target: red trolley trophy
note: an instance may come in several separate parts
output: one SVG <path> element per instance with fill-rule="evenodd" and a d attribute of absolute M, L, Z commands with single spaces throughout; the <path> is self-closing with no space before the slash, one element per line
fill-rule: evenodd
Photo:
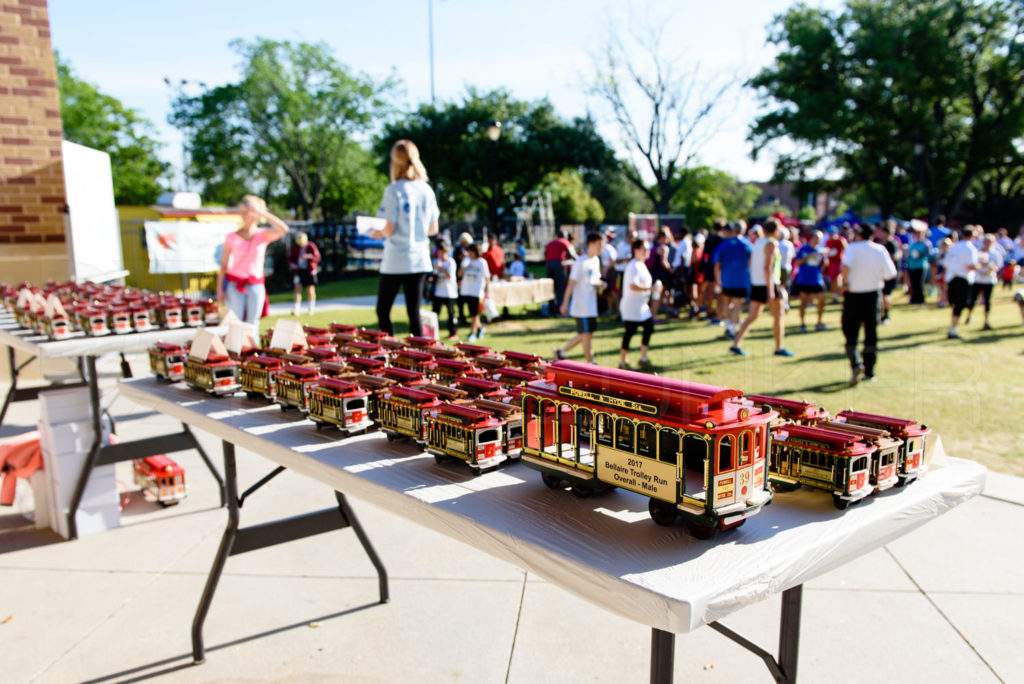
<path fill-rule="evenodd" d="M 392 366 L 418 371 L 433 378 L 436 373 L 437 365 L 434 355 L 429 352 L 416 349 L 401 349 L 392 354 L 391 359 Z"/>
<path fill-rule="evenodd" d="M 491 348 L 485 346 L 466 343 L 458 343 L 454 346 L 468 358 L 472 359 L 492 352 Z"/>
<path fill-rule="evenodd" d="M 886 430 L 893 437 L 903 440 L 898 465 L 898 486 L 903 486 L 913 482 L 927 470 L 924 460 L 926 437 L 931 431 L 927 426 L 921 425 L 912 420 L 859 412 L 848 409 L 837 414 L 836 419 L 849 423 Z"/>
<path fill-rule="evenodd" d="M 151 499 L 165 507 L 176 504 L 185 498 L 187 491 L 185 481 L 185 470 L 171 459 L 164 455 L 155 455 L 133 460 L 133 467 L 134 483 Z"/>
<path fill-rule="evenodd" d="M 255 355 L 242 360 L 240 368 L 240 384 L 248 399 L 274 401 L 274 375 L 281 370 L 284 364 L 280 358 L 266 355 Z"/>
<path fill-rule="evenodd" d="M 421 445 L 426 442 L 426 425 L 428 417 L 437 413 L 444 404 L 435 393 L 419 388 L 396 386 L 378 399 L 378 423 L 390 441 L 402 438 L 411 438 Z"/>
<path fill-rule="evenodd" d="M 275 395 L 274 399 L 280 406 L 282 411 L 294 407 L 305 413 L 309 408 L 309 391 L 321 378 L 317 368 L 308 366 L 288 365 L 279 370 L 274 376 Z"/>
<path fill-rule="evenodd" d="M 576 496 L 588 496 L 595 490 L 618 486 L 649 497 L 649 513 L 656 523 L 669 526 L 681 515 L 692 535 L 706 540 L 718 531 L 738 526 L 772 500 L 766 474 L 769 424 L 777 414 L 739 404 L 741 391 L 568 361 L 556 361 L 547 367 L 547 380 L 529 383 L 522 391 L 524 431 L 522 463 L 541 472 L 545 485 L 558 489 L 567 480 Z M 688 476 L 688 469 L 699 471 Z"/>
<path fill-rule="evenodd" d="M 183 304 L 185 323 L 188 327 L 199 327 L 203 325 L 205 316 L 205 309 L 202 303 L 192 300 L 185 300 Z"/>
<path fill-rule="evenodd" d="M 772 436 L 769 476 L 773 487 L 778 491 L 792 490 L 804 485 L 831 492 L 834 505 L 841 510 L 871 494 L 874 489 L 870 481 L 870 465 L 877 446 L 863 442 L 859 435 L 812 426 L 790 425 L 774 429 Z"/>
<path fill-rule="evenodd" d="M 176 344 L 159 342 L 148 349 L 151 372 L 159 379 L 164 379 L 174 382 L 182 380 L 184 376 L 184 367 L 187 356 L 187 352 L 180 346 Z"/>
<path fill-rule="evenodd" d="M 825 429 L 857 435 L 863 442 L 875 446 L 877 450 L 873 453 L 869 469 L 869 481 L 873 488 L 872 494 L 889 489 L 898 483 L 898 460 L 903 441 L 892 437 L 887 431 L 869 427 L 834 421 L 822 421 L 816 426 Z"/>
<path fill-rule="evenodd" d="M 240 387 L 238 380 L 238 363 L 225 354 L 216 354 L 211 352 L 205 359 L 199 359 L 190 355 L 185 361 L 184 374 L 184 381 L 193 388 L 218 396 L 233 395 Z"/>
<path fill-rule="evenodd" d="M 384 363 L 388 363 L 389 353 L 385 350 L 379 344 L 375 342 L 355 340 L 347 343 L 339 350 L 343 354 L 355 357 L 360 357 L 379 360 Z"/>
<path fill-rule="evenodd" d="M 157 323 L 161 326 L 168 329 L 174 329 L 181 328 L 185 326 L 184 318 L 181 304 L 175 299 L 164 299 L 156 308 Z"/>
<path fill-rule="evenodd" d="M 475 475 L 479 475 L 486 469 L 495 469 L 508 458 L 503 448 L 504 420 L 497 417 L 490 411 L 475 407 L 452 404 L 444 404 L 427 419 L 427 451 L 435 456 L 438 463 L 443 463 L 451 458 L 456 458 L 465 462 Z"/>
<path fill-rule="evenodd" d="M 131 320 L 132 329 L 136 332 L 148 332 L 154 328 L 152 320 L 152 310 L 148 305 L 137 302 L 131 305 L 129 309 Z"/>
<path fill-rule="evenodd" d="M 369 416 L 369 408 L 370 392 L 364 389 L 357 383 L 334 378 L 322 377 L 309 391 L 309 417 L 316 425 L 318 430 L 331 425 L 336 426 L 347 435 L 356 434 L 367 430 L 374 425 Z"/>
<path fill-rule="evenodd" d="M 109 316 L 110 327 L 114 334 L 127 334 L 133 332 L 132 320 L 130 311 L 128 306 L 122 302 L 116 302 L 110 305 Z"/>
<path fill-rule="evenodd" d="M 440 358 L 436 360 L 436 377 L 439 383 L 444 384 L 449 384 L 462 377 L 481 377 L 485 374 L 470 362 L 458 359 Z"/>
<path fill-rule="evenodd" d="M 378 359 L 372 359 L 356 356 L 346 358 L 344 361 L 354 372 L 369 375 L 381 375 L 386 367 L 386 363 Z"/>
<path fill-rule="evenodd" d="M 456 388 L 464 391 L 472 398 L 487 398 L 499 401 L 507 395 L 505 388 L 501 383 L 480 377 L 461 377 L 456 379 L 452 385 Z"/>
<path fill-rule="evenodd" d="M 381 376 L 395 381 L 396 384 L 411 387 L 416 387 L 428 384 L 431 380 L 419 371 L 396 367 L 387 367 L 382 369 Z"/>

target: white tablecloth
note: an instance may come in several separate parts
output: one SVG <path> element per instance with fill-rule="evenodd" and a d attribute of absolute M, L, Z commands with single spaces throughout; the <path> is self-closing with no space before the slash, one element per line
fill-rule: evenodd
<path fill-rule="evenodd" d="M 975 462 L 943 457 L 940 440 L 934 439 L 931 470 L 920 480 L 902 490 L 891 490 L 841 512 L 833 507 L 829 494 L 811 489 L 776 496 L 774 502 L 739 528 L 708 542 L 690 537 L 681 526 L 665 528 L 651 522 L 646 498 L 620 489 L 584 500 L 543 486 L 539 474 L 517 463 L 476 478 L 458 461 L 440 465 L 410 442 L 389 443 L 379 432 L 340 441 L 338 432 L 319 432 L 296 412 L 281 413 L 275 406 L 259 405 L 241 398 L 209 398 L 180 384 L 168 385 L 147 377 L 121 382 L 123 395 L 338 490 L 362 499 L 528 570 L 588 601 L 643 624 L 676 633 L 685 633 L 839 566 L 910 531 L 981 492 L 986 470 Z"/>

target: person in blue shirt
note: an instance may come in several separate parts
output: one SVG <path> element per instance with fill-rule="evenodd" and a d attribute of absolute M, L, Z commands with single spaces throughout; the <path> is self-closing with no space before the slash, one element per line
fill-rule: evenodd
<path fill-rule="evenodd" d="M 911 305 L 925 305 L 925 275 L 932 249 L 925 237 L 926 223 L 915 221 L 912 224 L 912 237 L 906 253 L 907 271 L 909 284 Z"/>
<path fill-rule="evenodd" d="M 798 249 L 795 259 L 798 269 L 794 282 L 795 288 L 800 298 L 799 314 L 800 318 L 800 332 L 808 332 L 805 323 L 805 312 L 808 304 L 812 297 L 816 300 L 817 312 L 817 323 L 815 327 L 816 331 L 827 330 L 827 326 L 823 323 L 823 314 L 825 306 L 825 281 L 822 269 L 827 268 L 828 252 L 821 244 L 824 237 L 822 231 L 814 231 L 807 242 Z"/>
<path fill-rule="evenodd" d="M 725 323 L 725 335 L 730 339 L 735 339 L 740 311 L 749 294 L 750 282 L 750 262 L 752 247 L 743 235 L 747 226 L 742 220 L 726 224 L 723 234 L 724 239 L 715 249 L 711 257 L 711 261 L 713 265 L 716 285 L 725 303 L 722 318 Z"/>

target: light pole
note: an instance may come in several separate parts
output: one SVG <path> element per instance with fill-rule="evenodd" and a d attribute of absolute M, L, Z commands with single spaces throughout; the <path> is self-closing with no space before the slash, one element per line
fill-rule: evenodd
<path fill-rule="evenodd" d="M 491 200 L 489 210 L 489 225 L 488 230 L 498 234 L 497 226 L 498 220 L 498 209 L 500 201 L 500 194 L 496 178 L 496 157 L 498 141 L 500 137 L 502 123 L 497 120 L 491 121 L 486 130 L 487 138 L 491 141 L 490 148 L 489 173 L 491 190 Z"/>
<path fill-rule="evenodd" d="M 185 97 L 185 87 L 189 85 L 196 85 L 205 91 L 207 87 L 206 82 L 184 79 L 180 79 L 176 82 L 165 76 L 163 79 L 164 83 L 169 87 L 176 90 L 179 96 Z M 182 139 L 182 167 L 181 171 L 182 181 L 182 190 L 187 192 L 189 190 L 188 171 L 188 152 L 187 143 L 183 134 Z"/>

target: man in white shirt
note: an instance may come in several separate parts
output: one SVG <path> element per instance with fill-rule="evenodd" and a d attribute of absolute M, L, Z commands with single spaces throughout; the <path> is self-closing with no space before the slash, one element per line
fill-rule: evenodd
<path fill-rule="evenodd" d="M 868 381 L 874 381 L 877 356 L 877 331 L 879 302 L 885 281 L 896 277 L 896 268 L 884 247 L 871 241 L 874 230 L 870 225 L 865 224 L 858 227 L 854 240 L 844 251 L 841 263 L 840 283 L 844 296 L 841 322 L 845 340 L 845 350 L 852 369 L 850 386 L 856 385 L 861 375 Z M 864 329 L 863 359 L 858 353 L 858 339 L 861 325 Z"/>
<path fill-rule="evenodd" d="M 947 336 L 951 339 L 961 337 L 957 329 L 962 311 L 968 307 L 972 284 L 974 280 L 974 270 L 978 267 L 979 259 L 977 250 L 972 241 L 974 234 L 974 226 L 965 226 L 958 241 L 952 245 L 946 253 L 944 263 L 948 297 L 951 307 L 951 323 Z"/>
<path fill-rule="evenodd" d="M 578 344 L 582 344 L 587 363 L 594 363 L 591 343 L 592 335 L 596 329 L 598 310 L 597 297 L 604 284 L 601 278 L 600 257 L 604 244 L 604 237 L 598 233 L 589 233 L 586 239 L 586 252 L 576 259 L 571 270 L 561 306 L 561 315 L 571 315 L 576 321 L 577 334 L 563 347 L 555 350 L 556 359 L 567 359 L 567 352 Z"/>

